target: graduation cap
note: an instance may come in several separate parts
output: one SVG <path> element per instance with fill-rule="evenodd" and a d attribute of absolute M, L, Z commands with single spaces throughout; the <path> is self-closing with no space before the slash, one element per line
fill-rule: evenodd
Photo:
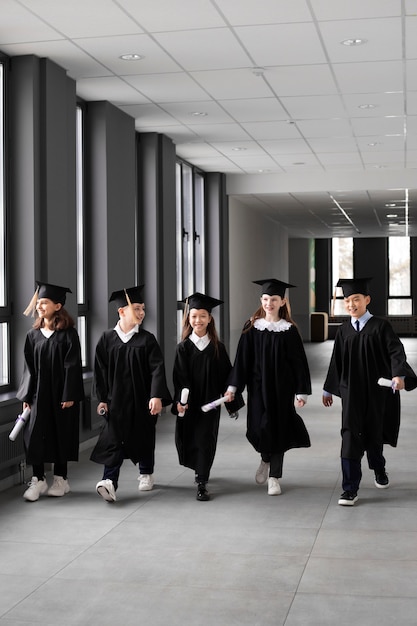
<path fill-rule="evenodd" d="M 201 293 L 197 292 L 189 296 L 181 301 L 186 305 L 185 309 L 186 309 L 185 313 L 186 315 L 188 305 L 188 310 L 193 309 L 204 309 L 211 313 L 212 309 L 217 306 L 224 303 L 222 301 Z"/>
<path fill-rule="evenodd" d="M 353 278 L 351 279 L 339 279 L 336 286 L 341 288 L 343 292 L 343 296 L 346 298 L 354 294 L 358 294 L 369 295 L 369 288 L 368 284 L 373 278 Z"/>
<path fill-rule="evenodd" d="M 288 288 L 295 287 L 294 285 L 272 278 L 273 279 L 264 279 L 251 282 L 262 286 L 262 294 L 266 294 L 271 296 L 276 295 L 281 296 L 279 297 L 284 298 L 286 289 Z"/>
<path fill-rule="evenodd" d="M 44 298 L 60 304 L 64 305 L 66 301 L 66 292 L 72 293 L 71 289 L 64 287 L 39 281 L 36 281 L 37 285 L 37 288 L 28 306 L 24 312 L 24 315 L 34 314 L 37 300 Z"/>
<path fill-rule="evenodd" d="M 136 303 L 143 304 L 144 300 L 142 292 L 144 285 L 136 286 L 112 292 L 108 302 L 115 302 L 118 308 L 122 307 L 123 308 L 132 304 L 132 303 Z"/>

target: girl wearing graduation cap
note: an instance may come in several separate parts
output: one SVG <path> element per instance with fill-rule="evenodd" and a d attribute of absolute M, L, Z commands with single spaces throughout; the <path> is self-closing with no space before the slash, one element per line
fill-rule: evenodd
<path fill-rule="evenodd" d="M 79 438 L 79 403 L 84 399 L 80 342 L 73 320 L 64 307 L 67 292 L 72 292 L 67 288 L 37 281 L 38 287 L 24 315 L 36 314 L 36 320 L 26 338 L 24 349 L 24 370 L 17 396 L 23 403 L 23 409 L 30 408 L 30 417 L 24 431 L 24 441 L 27 463 L 33 465 L 33 476 L 23 496 L 27 501 L 37 501 L 41 495 L 62 496 L 71 491 L 67 478 L 67 462 L 78 460 Z M 45 475 L 45 463 L 54 463 L 53 483 L 49 490 Z"/>
<path fill-rule="evenodd" d="M 310 373 L 301 337 L 290 315 L 289 305 L 285 294 L 286 288 L 294 286 L 275 279 L 252 281 L 262 286 L 261 305 L 245 325 L 239 341 L 233 370 L 229 379 L 229 392 L 243 392 L 245 385 L 247 389 L 247 438 L 257 452 L 261 453 L 261 461 L 255 476 L 256 483 L 263 484 L 268 480 L 268 495 L 279 495 L 281 491 L 279 480 L 282 475 L 284 453 L 291 448 L 310 447 L 309 435 L 302 419 L 296 412 L 295 407 L 303 407 L 311 390 Z"/>
<path fill-rule="evenodd" d="M 176 430 L 176 443 L 180 464 L 194 470 L 197 487 L 196 500 L 201 501 L 208 501 L 210 497 L 207 486 L 216 450 L 220 416 L 220 406 L 205 412 L 200 407 L 222 397 L 226 389 L 228 376 L 231 370 L 231 363 L 224 344 L 219 340 L 211 312 L 214 307 L 221 305 L 222 301 L 197 292 L 182 302 L 186 304 L 183 321 L 182 341 L 177 345 L 173 371 L 173 379 L 175 390 L 174 403 L 171 411 L 177 415 Z M 239 395 L 234 401 L 225 405 L 229 414 L 234 414 L 244 403 Z M 189 390 L 188 399 L 184 406 L 181 402 L 184 388 Z"/>

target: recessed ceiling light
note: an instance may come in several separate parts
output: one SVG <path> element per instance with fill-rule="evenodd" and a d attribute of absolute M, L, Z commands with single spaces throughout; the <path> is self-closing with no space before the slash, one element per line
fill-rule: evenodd
<path fill-rule="evenodd" d="M 189 113 L 193 116 L 197 116 L 195 117 L 201 116 L 205 116 L 209 115 L 205 112 L 196 111 Z"/>
<path fill-rule="evenodd" d="M 359 107 L 357 108 L 364 109 L 371 109 L 376 108 L 377 105 L 373 104 L 362 104 L 357 106 Z"/>
<path fill-rule="evenodd" d="M 386 202 L 385 207 L 391 208 L 396 207 L 396 203 L 387 203 Z"/>
<path fill-rule="evenodd" d="M 380 145 L 380 142 L 371 142 L 367 144 L 367 145 L 371 147 L 376 147 L 374 146 Z"/>
<path fill-rule="evenodd" d="M 258 169 L 257 171 L 260 173 L 267 173 L 271 171 L 270 169 Z"/>
<path fill-rule="evenodd" d="M 367 43 L 367 40 L 365 39 L 359 38 L 355 38 L 353 39 L 347 39 L 340 42 L 342 45 L 349 46 L 356 46 L 361 45 Z"/>
<path fill-rule="evenodd" d="M 305 162 L 293 162 L 293 165 L 298 166 L 306 165 L 305 164 Z"/>
<path fill-rule="evenodd" d="M 142 60 L 144 57 L 141 55 L 134 53 L 130 53 L 128 54 L 124 54 L 119 57 L 122 60 L 129 61 L 133 61 Z"/>
<path fill-rule="evenodd" d="M 399 216 L 396 214 L 387 214 L 386 217 L 389 218 L 396 218 Z"/>
<path fill-rule="evenodd" d="M 256 76 L 262 76 L 265 72 L 265 68 L 258 66 L 256 66 L 252 68 L 252 73 Z"/>
<path fill-rule="evenodd" d="M 248 148 L 240 147 L 233 147 L 232 150 L 235 151 L 244 151 Z"/>

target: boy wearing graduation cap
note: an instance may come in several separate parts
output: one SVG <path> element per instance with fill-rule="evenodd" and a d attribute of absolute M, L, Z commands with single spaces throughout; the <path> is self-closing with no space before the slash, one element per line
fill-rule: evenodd
<path fill-rule="evenodd" d="M 141 327 L 145 314 L 144 298 L 142 293 L 144 285 L 140 285 L 112 293 L 108 302 L 114 302 L 117 307 L 119 319 L 115 327 L 104 332 L 96 347 L 94 370 L 94 385 L 98 402 L 97 413 L 107 416 L 96 445 L 91 454 L 91 461 L 104 464 L 103 479 L 96 484 L 96 492 L 108 502 L 115 502 L 120 469 L 125 459 L 130 459 L 134 464 L 139 463 L 139 491 L 150 491 L 153 487 L 154 457 L 156 425 L 157 418 L 163 407 L 171 404 L 171 397 L 167 386 L 162 352 L 155 336 Z"/>
<path fill-rule="evenodd" d="M 403 345 L 387 320 L 372 315 L 367 308 L 370 302 L 369 287 L 370 278 L 339 279 L 337 286 L 343 290 L 345 308 L 351 318 L 342 323 L 336 334 L 332 355 L 323 391 L 323 403 L 327 408 L 333 404 L 332 395 L 340 396 L 342 404 L 342 444 L 341 448 L 342 484 L 343 491 L 337 503 L 343 506 L 353 506 L 358 499 L 358 492 L 361 479 L 361 459 L 366 451 L 369 468 L 375 472 L 375 486 L 382 489 L 390 487 L 383 454 L 383 444 L 397 445 L 400 421 L 400 402 L 399 391 L 403 389 L 410 390 L 417 386 L 417 377 L 407 362 Z M 390 389 L 377 384 L 380 377 L 392 380 Z"/>
<path fill-rule="evenodd" d="M 30 418 L 25 426 L 23 435 L 27 463 L 33 465 L 33 474 L 28 488 L 22 496 L 29 501 L 37 501 L 41 495 L 60 497 L 68 493 L 70 489 L 67 477 L 67 469 L 68 461 L 77 461 L 79 448 L 79 405 L 84 397 L 80 342 L 73 320 L 64 307 L 66 295 L 71 289 L 48 283 L 37 281 L 37 289 L 24 315 L 36 314 L 36 319 L 31 330 L 27 334 L 24 349 L 24 370 L 17 396 L 23 403 L 23 409 L 30 408 Z M 48 488 L 45 472 L 45 463 L 53 463 L 53 484 Z"/>
<path fill-rule="evenodd" d="M 172 412 L 177 415 L 175 440 L 180 464 L 194 470 L 197 487 L 196 501 L 208 501 L 210 497 L 207 486 L 216 451 L 220 416 L 220 405 L 206 412 L 202 411 L 202 406 L 218 399 L 225 394 L 228 376 L 232 366 L 224 344 L 219 340 L 211 310 L 222 304 L 221 300 L 196 292 L 184 300 L 185 308 L 183 322 L 182 341 L 177 345 L 173 371 L 175 394 Z M 245 404 L 241 396 L 224 405 L 230 415 L 234 414 Z M 183 389 L 188 390 L 187 398 L 183 397 Z"/>
<path fill-rule="evenodd" d="M 286 289 L 294 286 L 276 279 L 265 279 L 252 282 L 261 286 L 261 305 L 246 323 L 239 341 L 232 373 L 229 379 L 230 391 L 247 389 L 247 438 L 254 448 L 261 456 L 261 461 L 255 475 L 256 484 L 268 483 L 268 495 L 274 496 L 282 494 L 279 480 L 282 476 L 284 454 L 289 448 L 310 447 L 310 439 L 302 418 L 296 413 L 295 406 L 302 407 L 311 393 L 310 373 L 301 337 L 295 324 L 291 318 L 288 300 L 285 296 Z"/>

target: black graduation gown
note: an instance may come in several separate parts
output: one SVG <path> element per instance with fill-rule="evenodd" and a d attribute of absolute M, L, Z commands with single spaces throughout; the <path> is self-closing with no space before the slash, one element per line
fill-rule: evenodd
<path fill-rule="evenodd" d="M 74 327 L 64 330 L 57 330 L 47 339 L 40 330 L 33 329 L 27 333 L 24 350 L 24 371 L 16 398 L 31 405 L 30 419 L 24 430 L 24 440 L 27 462 L 33 464 L 73 461 L 78 460 L 79 438 L 79 403 L 84 397 L 80 344 L 77 332 Z M 61 403 L 65 401 L 74 401 L 74 406 L 62 410 Z"/>
<path fill-rule="evenodd" d="M 162 352 L 154 335 L 141 328 L 127 343 L 123 342 L 114 329 L 106 330 L 100 338 L 96 348 L 94 371 L 94 381 L 95 393 L 99 402 L 108 403 L 109 413 L 90 457 L 93 461 L 110 466 L 116 465 L 120 457 L 120 451 L 123 450 L 125 457 L 131 459 L 136 464 L 140 459 L 148 457 L 155 447 L 155 428 L 157 417 L 149 413 L 149 400 L 154 397 L 161 398 L 163 407 L 171 404 L 171 396 L 167 386 Z"/>
<path fill-rule="evenodd" d="M 228 382 L 242 392 L 246 384 L 247 390 L 247 439 L 258 452 L 270 453 L 283 452 L 292 448 L 311 446 L 309 435 L 302 419 L 296 412 L 294 404 L 296 394 L 311 394 L 311 382 L 308 364 L 301 337 L 296 327 L 292 325 L 286 330 L 276 332 L 272 330 L 259 330 L 253 327 L 241 335 L 232 372 Z"/>
<path fill-rule="evenodd" d="M 173 371 L 173 379 L 175 391 L 175 399 L 172 409 L 172 413 L 177 414 L 176 406 L 180 399 L 182 388 L 189 388 L 188 408 L 183 417 L 177 417 L 175 439 L 180 464 L 195 470 L 199 474 L 208 476 L 213 463 L 216 450 L 220 416 L 220 406 L 206 413 L 201 410 L 201 406 L 222 396 L 227 389 L 227 379 L 232 367 L 229 357 L 223 343 L 218 343 L 218 357 L 211 341 L 203 351 L 199 350 L 191 340 L 188 338 L 177 345 Z M 224 404 L 230 415 L 235 412 L 244 405 L 241 395 L 237 395 L 233 402 Z"/>
<path fill-rule="evenodd" d="M 400 394 L 377 384 L 379 377 L 391 379 L 396 376 L 405 376 L 405 389 L 410 390 L 417 386 L 416 375 L 407 362 L 403 345 L 387 320 L 372 316 L 359 333 L 353 328 L 350 320 L 345 321 L 339 328 L 336 334 L 332 356 L 323 390 L 342 398 L 342 443 L 341 456 L 345 458 L 360 459 L 365 451 L 372 446 L 387 443 L 395 447 L 397 443 L 400 423 Z"/>

